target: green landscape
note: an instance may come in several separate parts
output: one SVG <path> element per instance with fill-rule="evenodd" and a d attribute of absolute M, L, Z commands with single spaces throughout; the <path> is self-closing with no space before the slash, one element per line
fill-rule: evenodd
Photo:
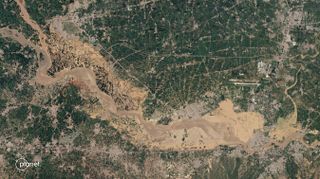
<path fill-rule="evenodd" d="M 316 0 L 286 1 L 278 0 L 215 0 L 209 1 L 179 0 L 105 0 L 19 0 L 15 1 L 3 0 L 0 5 L 0 178 L 200 178 L 216 179 L 239 178 L 319 178 L 320 174 L 320 63 L 320 3 Z M 40 162 L 40 167 L 29 167 L 23 171 L 17 170 L 16 160 L 22 157 L 29 162 Z M 227 109 L 228 99 L 232 105 Z"/>

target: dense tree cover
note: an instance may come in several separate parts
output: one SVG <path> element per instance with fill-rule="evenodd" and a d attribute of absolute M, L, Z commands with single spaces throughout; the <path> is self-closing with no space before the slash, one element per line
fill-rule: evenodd
<path fill-rule="evenodd" d="M 5 27 L 16 29 L 22 32 L 27 36 L 29 37 L 33 35 L 34 34 L 34 30 L 27 24 L 24 21 L 20 16 L 20 13 L 19 8 L 16 2 L 11 0 L 4 0 L 0 2 L 0 17 L 1 15 L 0 22 L 0 28 Z"/>
<path fill-rule="evenodd" d="M 140 6 L 138 1 L 98 1 L 89 5 L 89 9 L 79 10 L 79 17 L 85 17 L 93 20 L 82 25 L 86 32 L 83 36 L 93 38 L 104 47 L 101 52 L 116 62 L 116 66 L 123 78 L 137 77 L 133 80 L 138 86 L 147 87 L 150 93 L 148 98 L 145 102 L 145 116 L 150 117 L 156 110 L 166 113 L 190 103 L 202 100 L 215 107 L 220 100 L 222 95 L 228 98 L 234 98 L 240 94 L 244 98 L 233 100 L 245 110 L 248 106 L 248 96 L 253 87 L 248 90 L 243 90 L 228 81 L 233 78 L 261 80 L 256 75 L 258 60 L 266 60 L 279 53 L 278 43 L 282 40 L 279 24 L 276 23 L 275 13 L 278 7 L 276 1 L 245 1 L 238 3 L 234 1 L 183 1 L 165 0 Z M 281 114 L 265 112 L 273 109 L 262 111 L 270 121 L 274 121 Z M 290 113 L 291 109 L 282 106 L 283 114 Z M 261 91 L 271 93 L 273 89 L 268 86 Z M 207 97 L 203 94 L 209 91 L 213 91 L 213 97 Z M 277 93 L 271 98 L 265 98 L 268 102 L 277 97 Z M 90 14 L 103 14 L 93 18 Z M 271 30 L 275 35 L 274 37 L 270 37 Z M 103 15 L 107 11 L 111 13 Z M 280 98 L 284 96 L 279 94 Z"/>
<path fill-rule="evenodd" d="M 2 51 L 5 52 L 1 57 L 0 66 L 0 92 L 5 90 L 12 92 L 13 91 L 18 94 L 16 95 L 19 99 L 23 100 L 29 99 L 32 94 L 33 90 L 31 86 L 24 80 L 30 79 L 33 77 L 28 74 L 34 74 L 33 68 L 34 68 L 36 62 L 35 55 L 35 51 L 28 47 L 23 47 L 19 44 L 10 40 L 11 39 L 0 38 L 0 46 Z M 16 88 L 21 85 L 23 86 L 20 88 Z"/>
<path fill-rule="evenodd" d="M 292 56 L 297 55 L 289 64 L 297 68 L 301 68 L 298 78 L 297 85 L 293 89 L 289 91 L 290 95 L 293 96 L 295 101 L 297 101 L 298 109 L 298 121 L 302 124 L 302 128 L 311 130 L 320 131 L 320 83 L 318 79 L 320 78 L 320 63 L 319 56 L 318 52 L 320 51 L 320 36 L 318 32 L 314 31 L 315 30 L 309 27 L 318 28 L 319 26 L 318 22 L 320 18 L 320 13 L 315 9 L 319 8 L 320 2 L 312 0 L 308 0 L 306 3 L 298 2 L 292 7 L 302 7 L 302 9 L 305 14 L 303 18 L 305 23 L 291 30 L 292 38 L 297 42 L 298 42 L 296 46 L 290 49 L 290 53 Z M 320 135 L 315 133 L 307 133 L 305 137 L 306 141 L 312 142 L 320 139 Z M 306 48 L 305 45 L 313 46 L 313 48 Z"/>
<path fill-rule="evenodd" d="M 0 152 L 8 163 L 6 167 L 6 173 L 12 176 L 27 178 L 41 178 L 45 177 L 54 178 L 83 178 L 86 173 L 92 172 L 92 170 L 81 165 L 81 160 L 85 153 L 81 150 L 85 150 L 89 147 L 90 142 L 94 141 L 100 147 L 108 147 L 116 145 L 125 154 L 123 160 L 129 160 L 142 168 L 148 153 L 146 149 L 132 144 L 127 136 L 121 133 L 113 127 L 106 121 L 102 121 L 99 119 L 92 119 L 87 113 L 82 110 L 83 106 L 91 101 L 82 97 L 78 87 L 68 83 L 58 84 L 53 87 L 54 89 L 44 87 L 27 82 L 34 77 L 33 68 L 37 62 L 36 56 L 34 51 L 27 47 L 23 47 L 17 43 L 8 39 L 0 38 L 1 48 L 4 52 L 1 57 L 0 104 L 0 132 L 4 139 L 21 141 L 20 145 L 15 147 L 11 150 L 4 150 L 5 146 L 0 147 Z M 25 156 L 29 162 L 33 160 L 33 154 L 41 156 L 42 160 L 39 168 L 31 168 L 24 172 L 16 173 L 15 161 L 21 154 Z M 70 138 L 69 145 L 74 146 L 78 146 L 80 150 L 74 150 L 63 153 L 59 158 L 55 157 L 52 153 L 55 149 L 53 141 L 62 141 L 65 137 Z M 98 163 L 102 166 L 108 167 L 123 176 L 130 176 L 124 173 L 125 169 L 124 165 L 115 161 L 109 157 L 106 157 L 103 162 Z M 41 145 L 35 147 L 32 155 L 23 148 L 32 144 L 39 139 Z M 59 167 L 68 163 L 76 166 L 74 170 Z M 93 133 L 96 126 L 101 127 L 101 132 L 98 134 Z M 56 147 L 64 147 L 58 143 Z M 96 157 L 88 159 L 94 161 Z M 39 94 L 44 96 L 39 98 Z"/>
<path fill-rule="evenodd" d="M 44 25 L 46 24 L 46 20 L 48 20 L 55 16 L 60 15 L 64 15 L 67 11 L 67 5 L 75 1 L 73 0 L 25 0 L 28 12 L 32 18 L 33 19 L 38 23 L 42 25 Z"/>

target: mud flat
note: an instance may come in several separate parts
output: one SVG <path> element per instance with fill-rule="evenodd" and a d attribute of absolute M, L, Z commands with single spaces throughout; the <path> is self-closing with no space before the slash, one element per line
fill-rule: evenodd
<path fill-rule="evenodd" d="M 233 104 L 231 100 L 227 100 L 220 102 L 219 107 L 211 112 L 197 119 L 190 120 L 186 119 L 172 122 L 171 124 L 166 126 L 162 125 L 158 125 L 154 122 L 146 121 L 142 119 L 140 123 L 147 133 L 148 139 L 148 144 L 152 147 L 163 149 L 191 149 L 195 150 L 200 149 L 207 149 L 214 148 L 219 145 L 234 145 L 247 143 L 254 134 L 256 130 L 262 130 L 264 122 L 262 115 L 254 112 L 246 112 L 236 113 L 233 109 Z"/>

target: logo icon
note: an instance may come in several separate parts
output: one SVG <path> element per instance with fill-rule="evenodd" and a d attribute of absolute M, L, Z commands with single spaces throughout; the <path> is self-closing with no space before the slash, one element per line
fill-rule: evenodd
<path fill-rule="evenodd" d="M 20 158 L 16 160 L 15 165 L 17 169 L 17 170 L 21 171 L 25 171 L 28 167 L 36 167 L 40 166 L 40 163 L 38 162 L 29 162 L 24 158 Z"/>

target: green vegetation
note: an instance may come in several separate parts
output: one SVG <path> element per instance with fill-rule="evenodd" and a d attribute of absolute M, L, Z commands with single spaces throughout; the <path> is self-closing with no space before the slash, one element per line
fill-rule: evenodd
<path fill-rule="evenodd" d="M 32 137 L 33 138 L 39 138 L 39 139 L 42 143 L 44 145 L 49 142 L 51 142 L 52 137 L 54 132 L 54 128 L 52 126 L 52 117 L 49 116 L 48 111 L 44 111 L 46 112 L 42 112 L 42 114 L 34 116 L 33 117 L 33 123 L 28 129 L 28 136 Z"/>
<path fill-rule="evenodd" d="M 20 13 L 19 8 L 16 2 L 11 0 L 9 1 L 5 0 L 0 2 L 0 28 L 6 27 L 14 29 L 17 29 L 22 32 L 28 37 L 32 36 L 34 33 L 33 29 L 28 25 L 24 22 L 24 20 L 20 17 Z"/>
<path fill-rule="evenodd" d="M 67 130 L 67 119 L 71 117 L 72 120 L 75 125 L 78 125 L 83 122 L 89 118 L 87 114 L 80 110 L 76 109 L 76 107 L 79 107 L 83 105 L 84 101 L 80 95 L 79 93 L 79 89 L 75 86 L 71 85 L 68 85 L 62 89 L 59 95 L 54 99 L 54 103 L 59 106 L 57 113 L 58 126 L 56 130 L 57 130 L 57 134 L 58 136 L 61 131 Z"/>
<path fill-rule="evenodd" d="M 157 124 L 167 125 L 173 120 L 169 117 L 162 117 L 161 119 L 157 121 Z"/>
<path fill-rule="evenodd" d="M 0 88 L 1 92 L 0 99 L 0 131 L 3 138 L 11 142 L 20 141 L 19 146 L 15 144 L 13 148 L 7 151 L 7 145 L 0 146 L 0 154 L 3 154 L 8 162 L 5 172 L 16 178 L 83 178 L 85 174 L 89 173 L 95 178 L 102 175 L 81 164 L 82 157 L 87 156 L 87 166 L 99 164 L 98 169 L 103 166 L 123 177 L 132 178 L 128 176 L 134 176 L 125 173 L 127 167 L 123 164 L 123 160 L 129 162 L 139 167 L 139 170 L 144 167 L 144 163 L 150 152 L 144 146 L 137 146 L 130 142 L 129 137 L 119 132 L 106 121 L 98 119 L 93 119 L 86 113 L 82 109 L 85 104 L 92 104 L 92 99 L 86 99 L 81 96 L 78 87 L 68 83 L 60 85 L 54 85 L 52 89 L 39 86 L 27 82 L 34 77 L 34 68 L 36 65 L 36 57 L 35 52 L 28 47 L 23 47 L 17 43 L 0 37 L 1 49 L 4 53 L 1 57 L 0 66 Z M 99 161 L 100 157 L 83 155 L 90 150 L 90 145 L 93 140 L 97 146 L 109 148 L 116 145 L 123 154 L 122 162 L 108 156 Z M 32 161 L 35 154 L 42 157 L 40 168 L 31 168 L 24 172 L 19 173 L 14 166 L 16 158 L 21 154 L 26 156 L 28 161 Z M 74 146 L 79 147 L 79 150 L 73 150 L 63 153 L 57 157 L 52 154 L 59 148 L 65 151 L 64 145 Z M 35 146 L 32 156 L 24 147 L 30 145 Z M 95 134 L 94 130 L 98 125 L 101 129 L 99 134 Z M 42 96 L 40 102 L 35 102 L 40 92 Z M 42 145 L 33 145 L 38 139 Z M 9 151 L 20 149 L 20 154 L 19 153 Z M 105 156 L 104 152 L 98 155 Z M 68 167 L 59 167 L 68 164 Z M 70 169 L 72 164 L 75 169 Z M 59 141 L 56 145 L 53 141 Z M 59 144 L 62 140 L 65 144 Z"/>
<path fill-rule="evenodd" d="M 254 154 L 242 153 L 241 158 L 234 156 L 233 150 L 229 151 L 220 151 L 222 154 L 212 159 L 212 163 L 208 167 L 204 167 L 196 170 L 192 178 L 197 179 L 201 179 L 218 178 L 224 179 L 231 178 L 240 179 L 269 178 L 279 178 L 285 176 L 291 179 L 304 177 L 305 178 L 313 178 L 317 172 L 317 171 L 310 168 L 306 168 L 307 164 L 296 159 L 295 157 L 298 156 L 297 153 L 299 149 L 299 154 L 303 155 L 304 159 L 309 161 L 312 166 L 315 166 L 318 161 L 316 157 L 319 157 L 318 149 L 310 149 L 305 148 L 304 144 L 297 142 L 291 142 L 286 146 L 284 150 L 278 148 L 280 147 L 274 145 L 270 149 L 263 152 L 263 154 L 259 152 L 253 153 Z M 278 163 L 282 162 L 284 159 L 284 168 L 280 167 L 272 168 L 283 164 Z"/>
<path fill-rule="evenodd" d="M 305 142 L 311 143 L 320 139 L 320 102 L 320 63 L 318 53 L 320 49 L 319 23 L 320 19 L 319 9 L 320 3 L 315 0 L 291 1 L 282 6 L 279 1 L 225 0 L 202 1 L 182 0 L 165 0 L 148 2 L 135 0 L 126 1 L 122 0 L 97 0 L 90 2 L 88 8 L 79 9 L 65 22 L 61 22 L 65 31 L 77 34 L 86 31 L 80 37 L 102 47 L 100 52 L 114 62 L 117 72 L 122 78 L 132 80 L 137 86 L 148 88 L 149 94 L 144 104 L 144 115 L 150 117 L 156 112 L 162 112 L 162 116 L 156 123 L 160 125 L 169 125 L 172 120 L 169 113 L 190 103 L 201 101 L 206 103 L 209 109 L 215 107 L 221 100 L 232 99 L 238 111 L 257 111 L 264 115 L 267 125 L 272 125 L 280 118 L 284 118 L 293 112 L 294 107 L 291 100 L 283 92 L 297 79 L 297 84 L 288 92 L 298 106 L 298 121 L 302 124 Z M 100 99 L 93 99 L 81 94 L 78 87 L 64 79 L 54 85 L 42 86 L 29 81 L 34 77 L 38 61 L 35 50 L 5 38 L 0 38 L 0 144 L 0 155 L 4 160 L 4 164 L 0 170 L 13 178 L 107 178 L 106 173 L 111 178 L 183 178 L 193 173 L 192 178 L 278 178 L 284 176 L 291 178 L 314 178 L 318 175 L 320 148 L 310 148 L 306 143 L 290 142 L 284 149 L 276 144 L 269 144 L 273 139 L 258 138 L 250 144 L 255 152 L 246 153 L 243 147 L 220 146 L 212 150 L 186 151 L 149 149 L 138 141 L 133 141 L 125 129 L 118 130 L 110 122 L 118 119 L 107 119 L 93 118 L 82 109 L 90 104 L 92 106 Z M 67 14 L 67 6 L 74 0 L 26 0 L 27 9 L 34 20 L 41 25 L 44 31 L 48 30 L 47 22 L 54 17 Z M 34 32 L 20 17 L 17 5 L 14 1 L 3 0 L 0 4 L 0 27 L 7 27 L 16 29 L 32 39 Z M 15 161 L 20 155 L 31 161 L 41 157 L 41 164 L 39 168 L 30 168 L 24 172 L 16 172 Z M 296 25 L 281 21 L 280 14 L 287 18 L 287 12 L 303 10 L 303 23 Z M 289 43 L 288 52 L 284 52 L 280 44 L 287 40 L 282 37 L 289 30 L 290 38 L 296 45 Z M 257 67 L 263 61 L 269 73 L 264 73 Z M 255 85 L 235 84 L 232 80 L 241 82 L 254 81 Z M 267 142 L 268 147 L 260 151 L 260 143 Z M 301 66 L 301 72 L 293 79 Z"/>
<path fill-rule="evenodd" d="M 259 162 L 259 159 L 255 156 L 250 156 L 242 158 L 230 157 L 226 155 L 223 155 L 215 161 L 212 162 L 212 166 L 209 170 L 201 172 L 196 172 L 194 176 L 193 177 L 194 179 L 207 178 L 219 178 L 223 179 L 232 178 L 258 178 L 260 174 L 264 172 L 264 167 L 267 166 L 268 162 L 264 161 L 265 162 Z"/>
<path fill-rule="evenodd" d="M 299 101 L 298 106 L 298 120 L 306 130 L 307 129 L 320 131 L 320 99 L 320 84 L 318 79 L 320 78 L 320 62 L 318 53 L 320 50 L 320 38 L 319 34 L 310 28 L 312 25 L 312 28 L 318 28 L 320 24 L 316 23 L 320 20 L 319 12 L 316 10 L 320 4 L 316 1 L 310 0 L 302 4 L 300 3 L 294 5 L 297 7 L 302 6 L 305 14 L 304 19 L 305 23 L 296 28 L 291 31 L 292 37 L 297 43 L 296 47 L 292 48 L 290 52 L 292 56 L 296 55 L 300 55 L 293 59 L 289 65 L 294 66 L 297 68 L 301 67 L 301 71 L 298 76 L 298 83 L 293 89 L 289 91 L 296 101 Z M 320 135 L 318 134 L 307 133 L 305 137 L 306 140 L 311 143 L 312 142 L 320 139 Z"/>
<path fill-rule="evenodd" d="M 179 154 L 177 151 L 167 151 L 169 152 L 164 152 L 160 153 L 160 158 L 164 160 L 173 160 L 177 158 Z"/>
<path fill-rule="evenodd" d="M 238 77 L 240 72 L 251 78 L 250 74 L 256 70 L 258 59 L 266 59 L 278 53 L 277 42 L 281 39 L 281 35 L 270 38 L 267 27 L 277 35 L 280 28 L 274 23 L 277 7 L 275 1 L 265 2 L 258 0 L 256 4 L 251 1 L 245 1 L 238 4 L 234 1 L 225 1 L 217 0 L 213 2 L 198 2 L 176 1 L 160 1 L 143 5 L 134 1 L 124 2 L 116 1 L 107 3 L 102 1 L 90 4 L 89 8 L 79 12 L 79 17 L 86 17 L 92 20 L 82 25 L 90 37 L 94 37 L 103 47 L 101 52 L 109 57 L 113 56 L 120 74 L 125 78 L 131 78 L 131 74 L 139 79 L 134 81 L 137 85 L 146 86 L 151 90 L 149 96 L 145 103 L 145 116 L 150 117 L 155 110 L 167 113 L 184 105 L 199 100 L 204 100 L 204 94 L 208 91 L 214 91 L 216 96 L 206 102 L 217 101 L 221 95 L 232 97 L 222 89 L 230 87 L 228 80 L 234 77 Z M 107 10 L 111 11 L 108 15 L 91 18 L 91 13 L 102 14 Z M 108 36 L 104 35 L 104 31 L 108 31 Z M 247 107 L 242 100 L 243 107 Z"/>
<path fill-rule="evenodd" d="M 3 99 L 0 99 L 0 112 L 2 112 L 6 107 L 7 100 Z"/>
<path fill-rule="evenodd" d="M 74 23 L 70 22 L 63 22 L 63 28 L 67 33 L 72 34 L 79 35 L 80 31 L 80 30 Z"/>
<path fill-rule="evenodd" d="M 290 155 L 287 160 L 285 165 L 286 169 L 286 171 L 290 179 L 295 179 L 298 177 L 296 177 L 298 173 L 298 166 L 295 162 L 293 157 Z"/>
<path fill-rule="evenodd" d="M 59 15 L 63 15 L 66 14 L 67 10 L 66 5 L 70 4 L 71 3 L 75 1 L 73 0 L 25 0 L 27 10 L 30 15 L 35 21 L 41 25 L 46 25 L 46 20 L 48 20 L 55 16 Z"/>
<path fill-rule="evenodd" d="M 9 119 L 14 120 L 20 121 L 21 122 L 26 120 L 28 116 L 29 111 L 28 106 L 24 105 L 20 106 L 17 108 L 10 110 L 8 115 Z"/>
<path fill-rule="evenodd" d="M 32 69 L 35 64 L 35 58 L 34 60 L 35 51 L 27 47 L 23 47 L 19 44 L 8 39 L 0 38 L 0 49 L 5 52 L 1 58 L 0 65 L 0 92 L 3 92 L 3 90 L 10 92 L 15 92 L 21 101 L 27 100 L 32 94 L 32 87 L 25 82 L 26 78 L 27 79 L 33 78 L 28 74 L 34 74 Z M 16 88 L 20 85 L 22 85 L 22 88 Z"/>
<path fill-rule="evenodd" d="M 5 131 L 3 130 L 5 129 L 9 126 L 8 125 L 6 117 L 2 116 L 0 116 L 0 129 L 1 133 Z"/>
<path fill-rule="evenodd" d="M 311 144 L 312 143 L 317 140 L 320 141 L 320 136 L 315 134 L 310 133 L 306 133 L 308 134 L 305 134 L 304 139 L 305 141 Z"/>

